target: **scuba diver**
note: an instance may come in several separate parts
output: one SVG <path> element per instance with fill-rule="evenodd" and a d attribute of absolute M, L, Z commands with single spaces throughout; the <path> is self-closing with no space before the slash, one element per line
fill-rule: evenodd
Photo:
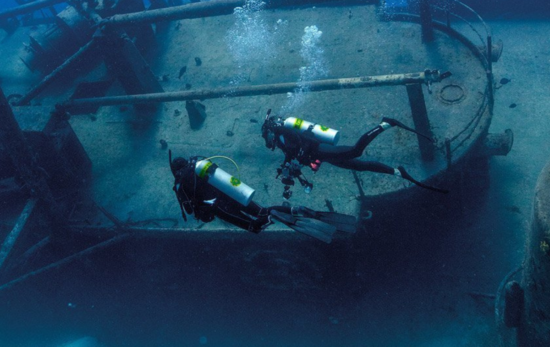
<path fill-rule="evenodd" d="M 280 148 L 285 155 L 284 163 L 277 170 L 277 178 L 281 177 L 281 181 L 285 185 L 283 197 L 288 200 L 292 195 L 290 188 L 294 183 L 294 179 L 298 179 L 301 185 L 305 187 L 306 194 L 310 192 L 313 186 L 303 175 L 301 169 L 305 166 L 309 167 L 316 173 L 323 161 L 338 167 L 359 171 L 368 171 L 399 176 L 423 188 L 442 193 L 449 193 L 446 190 L 426 185 L 416 180 L 401 166 L 394 168 L 379 162 L 356 159 L 362 155 L 366 147 L 380 134 L 387 129 L 396 126 L 415 133 L 433 142 L 428 136 L 424 135 L 396 120 L 391 118 L 384 117 L 379 125 L 362 135 L 354 146 L 335 146 L 339 139 L 339 131 L 293 117 L 283 118 L 276 116 L 270 116 L 271 110 L 269 108 L 262 129 L 262 137 L 264 138 L 266 147 L 272 150 Z"/>
<path fill-rule="evenodd" d="M 232 176 L 210 161 L 213 157 L 208 158 L 200 157 L 191 157 L 187 159 L 180 157 L 172 159 L 172 154 L 169 150 L 170 167 L 175 180 L 173 188 L 180 205 L 183 219 L 187 222 L 187 214 L 192 215 L 198 220 L 207 223 L 212 221 L 217 217 L 242 229 L 255 233 L 259 233 L 269 225 L 274 224 L 273 220 L 281 222 L 296 231 L 311 236 L 327 243 L 331 242 L 334 233 L 338 230 L 353 233 L 356 229 L 356 217 L 334 212 L 315 211 L 302 206 L 291 207 L 290 205 L 263 207 L 251 200 L 255 191 L 236 177 Z"/>

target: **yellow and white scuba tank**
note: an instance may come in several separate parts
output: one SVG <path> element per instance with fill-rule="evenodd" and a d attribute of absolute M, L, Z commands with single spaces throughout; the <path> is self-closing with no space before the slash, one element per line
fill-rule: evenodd
<path fill-rule="evenodd" d="M 319 142 L 334 145 L 338 143 L 340 135 L 338 130 L 332 129 L 318 124 L 312 123 L 308 121 L 293 117 L 289 117 L 284 120 L 284 126 L 289 129 L 293 129 L 302 133 L 306 131 L 311 128 L 312 132 L 314 136 Z"/>
<path fill-rule="evenodd" d="M 207 159 L 197 161 L 195 168 L 195 173 L 201 178 L 208 178 L 207 182 L 211 185 L 230 197 L 246 207 L 252 199 L 255 192 L 251 187 L 240 181 L 240 179 L 229 174 Z"/>

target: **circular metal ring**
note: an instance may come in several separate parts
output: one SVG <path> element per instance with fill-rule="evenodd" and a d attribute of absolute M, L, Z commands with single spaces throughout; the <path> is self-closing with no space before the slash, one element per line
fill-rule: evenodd
<path fill-rule="evenodd" d="M 449 104 L 454 104 L 462 102 L 465 99 L 466 95 L 465 91 L 463 87 L 457 84 L 449 84 L 442 87 L 438 94 L 439 99 L 444 103 Z"/>

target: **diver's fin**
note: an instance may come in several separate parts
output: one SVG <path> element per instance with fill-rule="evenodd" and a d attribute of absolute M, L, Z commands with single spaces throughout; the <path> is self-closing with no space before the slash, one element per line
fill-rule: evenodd
<path fill-rule="evenodd" d="M 334 232 L 336 232 L 336 227 L 316 219 L 296 216 L 273 210 L 269 213 L 274 219 L 286 225 L 296 231 L 307 235 L 317 239 L 326 243 L 331 243 Z"/>
<path fill-rule="evenodd" d="M 302 206 L 298 206 L 295 211 L 299 214 L 303 214 L 306 218 L 307 217 L 313 218 L 336 227 L 336 230 L 351 233 L 356 233 L 356 228 L 357 220 L 355 216 L 353 216 L 335 212 L 325 212 L 312 210 Z"/>
<path fill-rule="evenodd" d="M 299 232 L 315 238 L 322 241 L 326 243 L 331 243 L 333 235 L 336 231 L 336 227 L 321 221 L 313 218 L 299 217 L 295 217 L 296 219 L 294 226 L 288 226 Z"/>
<path fill-rule="evenodd" d="M 317 211 L 314 217 L 315 218 L 323 222 L 331 225 L 335 227 L 339 231 L 351 233 L 356 233 L 357 224 L 357 220 L 355 216 L 348 215 L 340 213 L 334 212 L 319 212 Z"/>

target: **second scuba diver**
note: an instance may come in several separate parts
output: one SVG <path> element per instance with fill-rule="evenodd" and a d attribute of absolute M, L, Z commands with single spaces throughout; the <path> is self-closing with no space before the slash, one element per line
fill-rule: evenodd
<path fill-rule="evenodd" d="M 356 217 L 334 212 L 327 212 L 315 211 L 302 206 L 291 207 L 287 205 L 263 207 L 252 201 L 254 190 L 245 184 L 241 182 L 239 178 L 232 176 L 211 162 L 210 159 L 215 158 L 192 157 L 188 159 L 178 157 L 172 160 L 171 150 L 169 153 L 170 167 L 174 178 L 174 188 L 184 220 L 188 220 L 186 214 L 193 214 L 197 220 L 207 223 L 212 221 L 217 217 L 242 229 L 255 233 L 259 233 L 275 221 L 279 221 L 294 230 L 311 236 L 327 243 L 331 242 L 333 235 L 336 231 L 355 232 L 356 226 Z"/>
<path fill-rule="evenodd" d="M 380 134 L 387 129 L 397 126 L 420 135 L 433 142 L 433 140 L 396 120 L 384 117 L 379 125 L 362 135 L 353 146 L 336 146 L 340 134 L 335 130 L 292 117 L 284 119 L 276 116 L 270 116 L 271 110 L 268 110 L 262 129 L 262 137 L 264 138 L 266 147 L 273 150 L 280 148 L 285 155 L 284 162 L 278 170 L 277 178 L 282 175 L 281 181 L 285 184 L 284 198 L 288 199 L 291 195 L 290 186 L 294 184 L 294 179 L 298 179 L 307 192 L 311 191 L 313 185 L 303 177 L 301 170 L 302 166 L 309 166 L 315 173 L 319 168 L 322 162 L 326 162 L 338 167 L 359 171 L 368 171 L 399 176 L 423 188 L 443 193 L 447 193 L 449 191 L 426 185 L 416 180 L 401 166 L 394 168 L 376 161 L 366 161 L 358 159 L 369 144 Z"/>

